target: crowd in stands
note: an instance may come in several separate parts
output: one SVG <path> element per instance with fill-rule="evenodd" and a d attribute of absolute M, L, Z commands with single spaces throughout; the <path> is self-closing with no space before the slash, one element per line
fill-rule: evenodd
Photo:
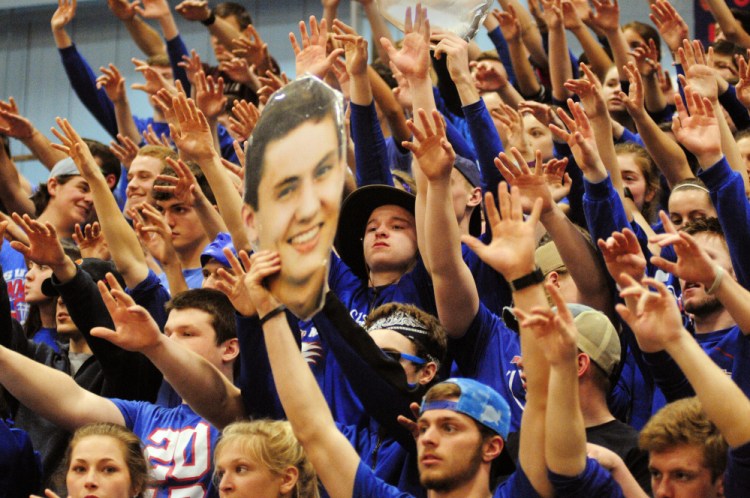
<path fill-rule="evenodd" d="M 612 0 L 500 0 L 488 10 L 476 37 L 490 37 L 493 51 L 430 23 L 430 6 L 416 3 L 405 10 L 402 39 L 395 40 L 375 0 L 359 0 L 373 37 L 366 39 L 336 16 L 340 0 L 326 0 L 290 33 L 296 74 L 285 75 L 243 4 L 200 0 L 107 0 L 143 54 L 131 54 L 154 112 L 133 116 L 121 70 L 113 64 L 93 69 L 68 34 L 77 0 L 60 0 L 49 24 L 69 85 L 112 140 L 109 145 L 80 137 L 72 115 L 33 125 L 10 95 L 0 101 L 0 240 L 0 496 L 237 498 L 748 497 L 750 489 L 750 12 L 731 10 L 723 0 L 705 0 L 717 22 L 715 41 L 693 41 L 689 27 L 669 0 L 642 2 L 643 20 L 621 25 L 618 1 Z M 9 140 L 20 140 L 49 171 L 47 181 L 34 186 L 20 174 L 10 154 Z M 192 21 L 206 25 L 215 54 L 199 54 L 184 44 L 178 27 Z M 567 45 L 572 35 L 584 50 L 576 55 Z M 37 129 L 53 125 L 54 142 Z M 667 49 L 676 65 L 661 67 Z"/>

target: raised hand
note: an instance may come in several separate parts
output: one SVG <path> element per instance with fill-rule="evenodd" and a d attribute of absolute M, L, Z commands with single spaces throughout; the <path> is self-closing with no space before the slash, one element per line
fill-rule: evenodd
<path fill-rule="evenodd" d="M 517 147 L 526 156 L 530 159 L 528 143 L 524 131 L 524 125 L 520 113 L 507 104 L 501 104 L 500 106 L 491 110 L 490 112 L 495 121 L 498 126 L 498 132 L 502 142 L 506 148 L 513 146 Z"/>
<path fill-rule="evenodd" d="M 569 132 L 553 124 L 549 126 L 554 135 L 568 144 L 572 151 L 577 163 L 589 181 L 598 182 L 607 177 L 607 173 L 599 154 L 593 130 L 588 118 L 579 103 L 574 103 L 572 99 L 568 99 L 568 106 L 573 117 L 569 116 L 562 108 L 558 108 L 558 115 L 566 126 Z"/>
<path fill-rule="evenodd" d="M 176 65 L 184 69 L 188 80 L 192 84 L 195 80 L 195 76 L 198 72 L 203 70 L 203 66 L 200 57 L 197 52 L 193 49 L 190 56 L 184 55 L 182 57 L 183 60 Z"/>
<path fill-rule="evenodd" d="M 530 215 L 524 220 L 521 197 L 518 187 L 512 187 L 508 193 L 508 184 L 502 181 L 498 188 L 498 195 L 500 210 L 496 208 L 492 193 L 488 192 L 485 198 L 485 202 L 487 213 L 487 220 L 492 229 L 492 241 L 487 245 L 473 237 L 465 235 L 460 239 L 486 263 L 499 272 L 509 281 L 527 275 L 535 269 L 534 253 L 536 246 L 535 228 L 540 216 L 542 203 L 541 199 L 536 200 Z"/>
<path fill-rule="evenodd" d="M 602 91 L 602 86 L 600 81 L 587 65 L 581 63 L 580 68 L 585 77 L 578 79 L 573 79 L 566 81 L 564 85 L 566 89 L 579 96 L 587 116 L 592 120 L 608 116 L 608 112 Z"/>
<path fill-rule="evenodd" d="M 73 160 L 82 176 L 88 180 L 102 175 L 101 170 L 90 151 L 88 146 L 68 121 L 57 117 L 56 122 L 62 131 L 62 133 L 53 127 L 51 131 L 63 144 L 52 144 L 52 147 L 69 155 Z"/>
<path fill-rule="evenodd" d="M 86 224 L 84 231 L 81 230 L 80 225 L 76 225 L 72 237 L 79 249 L 82 258 L 95 258 L 103 260 L 107 260 L 111 259 L 111 254 L 107 243 L 104 237 L 99 223 L 95 222 L 92 224 Z"/>
<path fill-rule="evenodd" d="M 260 76 L 258 77 L 263 86 L 258 91 L 259 99 L 260 103 L 264 105 L 272 94 L 285 86 L 290 81 L 283 71 L 279 76 L 270 71 L 266 71 L 266 77 Z"/>
<path fill-rule="evenodd" d="M 158 175 L 156 179 L 159 182 L 166 182 L 170 185 L 154 185 L 152 190 L 170 194 L 181 204 L 189 206 L 193 206 L 197 203 L 197 198 L 204 195 L 194 175 L 186 163 L 181 160 L 176 161 L 171 158 L 166 158 L 167 163 L 175 172 L 177 176 L 165 175 Z"/>
<path fill-rule="evenodd" d="M 406 122 L 414 138 L 414 142 L 403 141 L 402 146 L 411 151 L 418 162 L 420 169 L 429 180 L 435 180 L 449 178 L 455 159 L 455 152 L 446 137 L 445 125 L 442 117 L 436 109 L 432 111 L 432 126 L 424 109 L 418 109 L 419 120 L 422 126 L 418 126 L 412 119 Z"/>
<path fill-rule="evenodd" d="M 573 2 L 569 0 L 563 0 L 561 6 L 562 10 L 564 27 L 568 30 L 576 30 L 584 27 L 583 20 L 579 16 L 577 9 Z"/>
<path fill-rule="evenodd" d="M 234 57 L 230 59 L 221 61 L 219 64 L 219 70 L 229 76 L 231 80 L 241 83 L 249 87 L 257 90 L 261 85 L 256 72 L 256 65 L 249 65 L 246 59 L 239 57 Z"/>
<path fill-rule="evenodd" d="M 438 42 L 434 52 L 434 57 L 439 60 L 444 53 L 447 57 L 447 65 L 451 78 L 455 82 L 463 80 L 473 81 L 470 74 L 469 61 L 469 44 L 465 40 L 450 32 L 446 31 L 432 35 L 432 40 Z"/>
<path fill-rule="evenodd" d="M 192 99 L 187 98 L 184 94 L 179 94 L 173 101 L 173 106 L 179 129 L 170 123 L 170 135 L 175 144 L 181 152 L 197 161 L 213 157 L 216 153 L 213 146 L 213 139 L 208 121 Z"/>
<path fill-rule="evenodd" d="M 334 59 L 343 54 L 343 49 L 335 49 L 329 54 L 327 54 L 327 24 L 325 19 L 322 19 L 319 26 L 315 16 L 310 16 L 310 31 L 309 35 L 304 21 L 300 21 L 299 26 L 302 45 L 301 49 L 294 34 L 290 32 L 289 37 L 295 56 L 296 70 L 297 77 L 309 73 L 320 78 L 324 78 L 333 64 Z"/>
<path fill-rule="evenodd" d="M 650 6 L 652 12 L 649 16 L 651 20 L 657 28 L 662 38 L 673 53 L 676 52 L 681 45 L 683 40 L 688 38 L 689 34 L 689 30 L 688 25 L 668 0 L 655 0 Z"/>
<path fill-rule="evenodd" d="M 576 342 L 578 333 L 572 315 L 559 291 L 553 283 L 546 283 L 545 287 L 557 309 L 554 311 L 549 308 L 537 308 L 527 311 L 514 307 L 514 313 L 519 319 L 520 326 L 533 332 L 535 340 L 539 346 L 548 362 L 552 366 L 561 366 L 566 364 L 570 365 L 575 363 L 578 351 Z"/>
<path fill-rule="evenodd" d="M 542 16 L 549 30 L 552 30 L 562 25 L 563 23 L 562 0 L 541 0 L 542 8 L 543 6 Z"/>
<path fill-rule="evenodd" d="M 157 346 L 163 337 L 157 324 L 146 309 L 136 304 L 132 297 L 125 292 L 111 273 L 107 273 L 105 282 L 100 280 L 97 284 L 104 303 L 115 325 L 115 330 L 99 327 L 93 328 L 91 332 L 93 336 L 105 339 L 125 350 L 136 352 L 144 352 Z"/>
<path fill-rule="evenodd" d="M 224 80 L 220 76 L 216 82 L 212 76 L 206 76 L 205 72 L 199 71 L 196 76 L 195 85 L 195 101 L 198 108 L 209 121 L 215 121 L 219 115 L 223 113 L 226 105 L 227 99 L 224 93 Z"/>
<path fill-rule="evenodd" d="M 593 26 L 605 33 L 613 33 L 620 29 L 619 17 L 620 13 L 619 5 L 617 0 L 591 0 L 595 9 L 595 13 L 590 17 L 590 21 Z"/>
<path fill-rule="evenodd" d="M 683 331 L 682 318 L 675 299 L 663 283 L 651 278 L 644 278 L 640 283 L 628 275 L 624 275 L 623 280 L 628 284 L 620 293 L 621 297 L 625 299 L 626 305 L 616 304 L 616 310 L 634 332 L 640 348 L 645 352 L 656 352 L 664 350 L 669 343 L 679 338 Z M 648 287 L 656 288 L 657 292 L 650 291 Z"/>
<path fill-rule="evenodd" d="M 274 251 L 261 251 L 253 254 L 250 258 L 250 266 L 244 279 L 250 299 L 258 313 L 259 317 L 263 317 L 267 313 L 278 307 L 280 303 L 276 299 L 264 285 L 264 280 L 280 271 L 281 267 L 280 255 Z"/>
<path fill-rule="evenodd" d="M 154 130 L 152 124 L 149 124 L 145 130 L 144 129 L 142 135 L 144 142 L 148 145 L 153 145 L 171 148 L 172 145 L 168 137 L 163 132 L 160 137 Z"/>
<path fill-rule="evenodd" d="M 481 91 L 498 91 L 507 86 L 509 84 L 507 73 L 504 67 L 491 64 L 489 61 L 472 61 L 468 64 L 473 71 L 474 82 L 477 89 Z"/>
<path fill-rule="evenodd" d="M 541 152 L 537 150 L 535 154 L 538 167 L 532 171 L 517 148 L 513 147 L 510 151 L 514 158 L 515 162 L 503 151 L 494 160 L 496 166 L 509 185 L 518 187 L 524 212 L 530 213 L 538 199 L 541 199 L 541 215 L 553 209 L 555 202 L 544 174 L 545 169 L 542 165 Z M 563 164 L 563 172 L 568 160 L 558 161 Z"/>
<path fill-rule="evenodd" d="M 391 41 L 384 37 L 380 41 L 390 60 L 393 64 L 403 75 L 408 80 L 422 80 L 428 76 L 430 65 L 429 49 L 430 33 L 430 26 L 426 10 L 417 2 L 413 20 L 411 7 L 407 7 L 405 16 L 404 31 L 405 35 L 400 50 L 396 50 Z"/>
<path fill-rule="evenodd" d="M 66 25 L 70 23 L 75 16 L 77 5 L 77 0 L 58 0 L 58 6 L 51 19 L 51 30 L 56 31 L 63 29 Z"/>
<path fill-rule="evenodd" d="M 11 247 L 21 253 L 28 261 L 32 261 L 39 265 L 44 265 L 52 267 L 59 267 L 63 265 L 67 257 L 64 252 L 56 231 L 53 225 L 48 222 L 44 224 L 32 219 L 26 214 L 20 217 L 17 213 L 13 213 L 12 218 L 16 225 L 21 228 L 28 238 L 28 244 L 18 241 L 11 241 Z"/>
<path fill-rule="evenodd" d="M 126 0 L 107 0 L 108 7 L 117 18 L 123 21 L 130 21 L 136 16 L 135 6 L 139 4 L 139 1 L 129 2 Z"/>
<path fill-rule="evenodd" d="M 115 65 L 110 63 L 108 68 L 100 67 L 100 71 L 104 74 L 97 78 L 96 82 L 96 86 L 98 89 L 103 88 L 109 99 L 114 103 L 122 102 L 126 99 L 125 80 Z"/>
<path fill-rule="evenodd" d="M 30 121 L 19 113 L 18 105 L 12 96 L 7 102 L 0 100 L 0 134 L 22 140 L 29 138 L 34 134 L 34 127 Z"/>
<path fill-rule="evenodd" d="M 654 39 L 649 39 L 648 46 L 642 46 L 637 47 L 630 53 L 635 59 L 635 63 L 639 73 L 644 77 L 651 76 L 657 69 L 657 64 L 659 60 L 659 56 Z"/>
<path fill-rule="evenodd" d="M 128 137 L 118 133 L 117 137 L 117 141 L 110 142 L 110 150 L 118 159 L 123 167 L 128 171 L 139 150 L 138 146 Z"/>
<path fill-rule="evenodd" d="M 245 250 L 240 250 L 238 254 L 239 260 L 232 252 L 229 248 L 225 248 L 224 253 L 230 265 L 232 271 L 230 272 L 223 268 L 219 269 L 217 273 L 218 279 L 216 285 L 217 290 L 226 295 L 238 313 L 244 316 L 252 316 L 257 314 L 256 309 L 250 297 L 247 280 L 249 278 L 244 268 L 251 268 L 251 263 L 250 258 Z"/>
<path fill-rule="evenodd" d="M 413 101 L 410 82 L 406 78 L 391 61 L 389 64 L 390 68 L 398 86 L 392 92 L 403 109 L 411 110 Z"/>
<path fill-rule="evenodd" d="M 696 39 L 691 43 L 688 39 L 682 41 L 682 46 L 677 50 L 678 57 L 686 76 L 678 75 L 683 87 L 689 84 L 693 91 L 697 92 L 703 97 L 707 98 L 713 103 L 718 101 L 719 85 L 719 80 L 721 77 L 716 70 L 711 67 L 711 61 L 707 60 L 701 42 Z"/>
<path fill-rule="evenodd" d="M 556 115 L 552 107 L 546 104 L 534 101 L 523 101 L 519 103 L 518 108 L 519 112 L 523 115 L 527 113 L 533 115 L 535 119 L 545 126 L 549 126 L 551 124 L 555 124 L 559 127 L 565 126 L 563 124 Z"/>
<path fill-rule="evenodd" d="M 677 141 L 697 157 L 701 165 L 706 167 L 715 163 L 721 158 L 722 154 L 719 125 L 712 106 L 710 100 L 702 97 L 689 86 L 684 88 L 686 107 L 680 95 L 675 93 L 675 102 L 678 116 L 673 118 L 672 131 Z"/>
<path fill-rule="evenodd" d="M 663 270 L 674 275 L 684 281 L 703 285 L 705 289 L 709 289 L 717 277 L 717 266 L 706 252 L 696 242 L 692 236 L 684 232 L 678 232 L 665 212 L 661 210 L 659 214 L 667 232 L 650 239 L 661 247 L 672 245 L 678 258 L 675 263 L 658 256 L 651 257 L 651 263 Z"/>
<path fill-rule="evenodd" d="M 132 220 L 136 234 L 151 255 L 162 264 L 177 260 L 177 254 L 172 243 L 172 234 L 169 226 L 161 213 L 154 207 L 146 203 L 142 203 L 134 208 L 129 210 L 128 213 Z"/>
<path fill-rule="evenodd" d="M 520 40 L 523 32 L 519 19 L 512 4 L 509 4 L 507 11 L 500 11 L 499 9 L 495 9 L 490 13 L 498 22 L 502 33 L 507 42 L 515 42 Z"/>
<path fill-rule="evenodd" d="M 175 11 L 179 13 L 184 18 L 190 21 L 203 21 L 209 18 L 211 12 L 207 0 L 186 0 L 175 6 Z"/>
<path fill-rule="evenodd" d="M 746 108 L 750 109 L 750 66 L 744 57 L 738 57 L 739 75 L 739 80 L 735 88 L 737 97 Z"/>
<path fill-rule="evenodd" d="M 234 55 L 245 60 L 248 66 L 253 67 L 260 73 L 271 68 L 271 61 L 268 49 L 268 45 L 263 41 L 254 25 L 250 24 L 245 30 L 242 37 L 232 40 L 235 47 L 232 51 Z"/>
<path fill-rule="evenodd" d="M 629 114 L 634 117 L 644 117 L 646 113 L 644 102 L 644 87 L 640 72 L 636 70 L 634 62 L 630 62 L 623 68 L 628 76 L 629 82 L 629 95 L 622 92 L 619 93 L 619 97 Z"/>
<path fill-rule="evenodd" d="M 255 127 L 260 116 L 260 112 L 255 105 L 244 100 L 239 100 L 234 102 L 232 110 L 232 116 L 229 117 L 229 129 L 233 134 L 233 136 L 239 137 L 243 141 L 249 139 Z M 240 162 L 244 164 L 244 160 Z"/>
<path fill-rule="evenodd" d="M 146 62 L 133 57 L 131 60 L 135 66 L 135 70 L 142 73 L 146 81 L 145 85 L 137 83 L 130 85 L 132 89 L 143 91 L 151 95 L 155 95 L 160 89 L 165 89 L 171 94 L 178 93 L 172 82 L 168 81 L 158 72 L 153 69 Z"/>
<path fill-rule="evenodd" d="M 141 0 L 137 3 L 142 3 L 143 7 L 136 5 L 134 8 L 138 14 L 147 19 L 157 19 L 169 16 L 171 15 L 167 0 Z"/>
<path fill-rule="evenodd" d="M 609 273 L 622 288 L 630 282 L 624 279 L 622 275 L 627 275 L 638 282 L 645 276 L 646 260 L 639 243 L 634 233 L 630 229 L 626 228 L 621 232 L 614 232 L 607 240 L 599 239 L 597 244 L 602 254 Z"/>
<path fill-rule="evenodd" d="M 353 34 L 336 34 L 334 39 L 343 43 L 346 63 L 346 70 L 351 77 L 366 75 L 368 64 L 368 43 L 364 37 Z M 341 31 L 340 21 L 336 20 L 334 25 Z"/>

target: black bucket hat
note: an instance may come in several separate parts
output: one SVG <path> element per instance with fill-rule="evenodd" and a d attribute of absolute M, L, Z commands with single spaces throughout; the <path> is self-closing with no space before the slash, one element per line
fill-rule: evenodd
<path fill-rule="evenodd" d="M 369 276 L 364 256 L 363 239 L 367 223 L 372 212 L 379 207 L 389 205 L 395 205 L 401 207 L 414 215 L 416 197 L 412 194 L 388 185 L 370 185 L 359 188 L 350 194 L 344 201 L 341 208 L 334 246 L 338 254 L 347 266 L 360 278 L 367 280 Z"/>
<path fill-rule="evenodd" d="M 85 258 L 77 262 L 77 266 L 82 270 L 89 274 L 94 281 L 105 280 L 105 277 L 108 272 L 113 274 L 123 290 L 126 286 L 124 279 L 112 261 L 106 261 L 96 258 Z M 57 288 L 53 285 L 53 277 L 49 277 L 42 282 L 41 290 L 44 295 L 50 297 L 56 297 L 60 295 Z"/>

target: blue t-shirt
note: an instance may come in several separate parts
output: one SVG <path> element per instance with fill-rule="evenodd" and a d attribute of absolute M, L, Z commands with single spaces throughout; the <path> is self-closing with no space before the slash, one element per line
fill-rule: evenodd
<path fill-rule="evenodd" d="M 745 498 L 750 495 L 750 442 L 735 449 L 730 449 L 727 467 L 724 478 L 724 496 L 727 498 Z"/>
<path fill-rule="evenodd" d="M 27 264 L 22 254 L 12 248 L 7 240 L 2 239 L 0 249 L 0 263 L 7 286 L 11 309 L 11 316 L 22 324 L 27 320 L 29 306 L 25 301 L 25 293 L 24 289 L 25 277 L 27 270 Z"/>
<path fill-rule="evenodd" d="M 704 334 L 696 334 L 696 339 L 702 348 L 711 359 L 729 375 L 732 372 L 734 360 L 740 352 L 740 342 L 744 337 L 738 326 L 716 331 Z"/>
<path fill-rule="evenodd" d="M 189 406 L 184 404 L 174 408 L 164 408 L 150 403 L 111 399 L 123 415 L 126 426 L 130 429 L 141 439 L 147 459 L 152 468 L 151 477 L 156 486 L 154 497 L 167 498 L 175 495 L 177 489 L 181 498 L 206 498 L 218 496 L 212 484 L 213 462 L 213 451 L 219 436 L 219 431 L 198 415 Z"/>
<path fill-rule="evenodd" d="M 32 340 L 37 343 L 42 343 L 47 345 L 51 348 L 57 353 L 61 352 L 60 351 L 60 345 L 57 340 L 58 336 L 55 328 L 42 327 L 33 334 Z"/>
<path fill-rule="evenodd" d="M 518 334 L 506 326 L 502 319 L 489 311 L 481 302 L 478 312 L 466 333 L 461 339 L 449 341 L 448 353 L 455 361 L 461 376 L 477 380 L 491 387 L 501 394 L 511 409 L 510 432 L 519 431 L 525 400 L 525 394 L 517 365 L 521 357 L 520 339 Z"/>

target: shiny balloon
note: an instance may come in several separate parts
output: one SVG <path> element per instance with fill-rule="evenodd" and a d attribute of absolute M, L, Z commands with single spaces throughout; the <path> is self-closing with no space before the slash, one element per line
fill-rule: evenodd
<path fill-rule="evenodd" d="M 421 5 L 427 9 L 427 14 L 431 27 L 449 31 L 468 41 L 474 38 L 494 0 L 422 0 Z M 382 16 L 400 30 L 404 31 L 404 20 L 407 7 L 412 7 L 412 13 L 417 2 L 416 0 L 377 0 Z"/>

